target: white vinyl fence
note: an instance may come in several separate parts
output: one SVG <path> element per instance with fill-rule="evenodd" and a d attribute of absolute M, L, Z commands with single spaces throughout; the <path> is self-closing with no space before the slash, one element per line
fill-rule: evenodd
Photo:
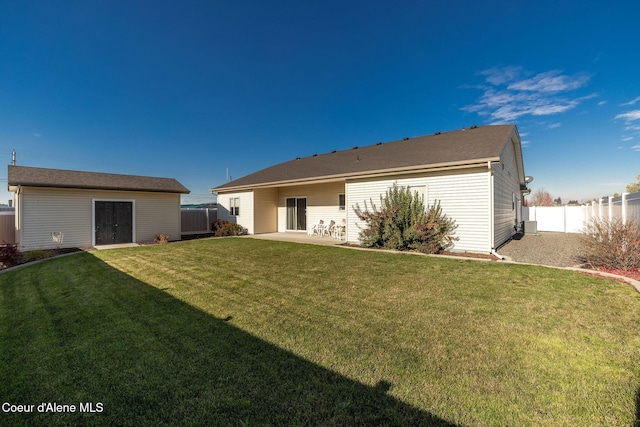
<path fill-rule="evenodd" d="M 523 208 L 523 217 L 525 221 L 537 221 L 537 231 L 563 232 L 568 233 L 581 233 L 584 226 L 584 206 L 565 206 L 543 207 L 536 206 Z"/>
<path fill-rule="evenodd" d="M 527 207 L 523 207 L 523 221 L 537 221 L 537 231 L 580 233 L 584 230 L 584 225 L 593 220 L 600 219 L 605 220 L 620 219 L 624 221 L 640 221 L 640 192 L 635 193 L 626 193 L 618 197 L 611 196 L 594 201 L 581 206 Z"/>

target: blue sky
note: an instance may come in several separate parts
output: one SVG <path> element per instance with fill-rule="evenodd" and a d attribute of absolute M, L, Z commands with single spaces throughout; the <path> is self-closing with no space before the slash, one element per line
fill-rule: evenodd
<path fill-rule="evenodd" d="M 516 123 L 522 138 L 526 174 L 534 176 L 533 190 L 543 187 L 556 198 L 586 200 L 622 191 L 640 172 L 640 6 L 630 1 L 535 1 L 401 1 L 143 1 L 0 1 L 0 156 L 9 165 L 13 148 L 19 165 L 171 177 L 175 177 L 193 192 L 184 202 L 212 200 L 207 189 L 225 182 L 227 168 L 233 178 L 297 157 L 473 126 L 500 123 Z M 0 174 L 6 186 L 6 168 Z"/>

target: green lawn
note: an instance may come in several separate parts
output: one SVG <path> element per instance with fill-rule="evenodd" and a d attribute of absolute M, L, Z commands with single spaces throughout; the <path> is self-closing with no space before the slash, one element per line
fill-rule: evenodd
<path fill-rule="evenodd" d="M 228 238 L 76 254 L 0 274 L 0 403 L 36 405 L 32 414 L 0 412 L 0 425 L 65 425 L 69 424 L 152 425 L 383 425 L 504 426 L 508 425 L 625 426 L 640 425 L 640 295 L 627 284 L 548 268 L 365 251 L 238 238 Z M 43 402 L 76 405 L 76 413 L 37 413 L 37 405 Z M 79 403 L 101 404 L 102 412 L 80 412 Z"/>

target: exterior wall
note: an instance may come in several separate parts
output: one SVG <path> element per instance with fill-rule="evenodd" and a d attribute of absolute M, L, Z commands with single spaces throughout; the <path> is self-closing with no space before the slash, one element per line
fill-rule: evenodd
<path fill-rule="evenodd" d="M 22 187 L 18 202 L 20 208 L 16 215 L 17 238 L 21 249 L 43 249 L 59 247 L 93 247 L 94 233 L 93 229 L 94 215 L 93 208 L 94 200 L 111 200 L 134 201 L 134 223 L 133 242 L 151 242 L 158 233 L 168 233 L 171 239 L 180 240 L 180 195 L 169 193 L 135 192 Z M 63 243 L 54 242 L 51 235 L 54 232 L 63 232 Z"/>
<path fill-rule="evenodd" d="M 492 169 L 494 180 L 494 196 L 493 200 L 494 210 L 494 241 L 493 248 L 497 247 L 511 238 L 516 232 L 517 222 L 522 220 L 521 210 L 522 206 L 522 198 L 518 179 L 519 173 L 517 167 L 515 150 L 513 144 L 509 142 L 506 146 L 499 163 L 492 163 Z"/>
<path fill-rule="evenodd" d="M 432 206 L 438 199 L 444 213 L 455 220 L 458 227 L 455 234 L 459 239 L 452 250 L 461 251 L 486 252 L 491 251 L 490 190 L 490 176 L 486 168 L 481 168 L 457 173 L 406 176 L 373 180 L 355 180 L 347 182 L 347 241 L 358 242 L 360 229 L 365 226 L 356 216 L 353 208 L 358 204 L 363 209 L 365 200 L 369 206 L 371 199 L 377 207 L 380 202 L 380 197 L 395 183 L 400 186 L 407 186 L 425 191 L 425 202 Z"/>
<path fill-rule="evenodd" d="M 255 230 L 254 225 L 254 191 L 244 191 L 246 192 L 226 193 L 218 194 L 217 200 L 218 204 L 218 219 L 224 220 L 236 223 L 241 225 L 247 229 L 249 234 L 254 234 Z M 239 198 L 240 202 L 239 215 L 231 215 L 230 206 L 230 201 L 234 198 Z"/>
<path fill-rule="evenodd" d="M 277 232 L 286 232 L 286 199 L 290 197 L 306 197 L 307 201 L 307 230 L 311 229 L 313 225 L 318 224 L 321 219 L 327 224 L 332 220 L 339 224 L 346 218 L 345 210 L 339 210 L 339 194 L 345 194 L 345 186 L 344 182 L 332 182 L 324 184 L 318 184 L 298 186 L 284 187 L 279 188 L 277 203 Z"/>
<path fill-rule="evenodd" d="M 278 191 L 275 187 L 270 189 L 257 189 L 254 193 L 254 217 L 255 225 L 254 232 L 255 234 L 276 232 L 278 229 L 278 222 L 277 218 L 278 210 Z"/>

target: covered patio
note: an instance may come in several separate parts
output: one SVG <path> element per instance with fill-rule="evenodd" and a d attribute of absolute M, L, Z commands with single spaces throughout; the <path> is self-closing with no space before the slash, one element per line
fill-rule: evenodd
<path fill-rule="evenodd" d="M 273 233 L 267 233 L 248 235 L 242 237 L 245 238 L 250 238 L 266 240 L 291 242 L 330 246 L 345 244 L 344 240 L 340 240 L 333 237 L 327 236 L 308 235 L 307 233 L 291 232 L 275 232 Z"/>

